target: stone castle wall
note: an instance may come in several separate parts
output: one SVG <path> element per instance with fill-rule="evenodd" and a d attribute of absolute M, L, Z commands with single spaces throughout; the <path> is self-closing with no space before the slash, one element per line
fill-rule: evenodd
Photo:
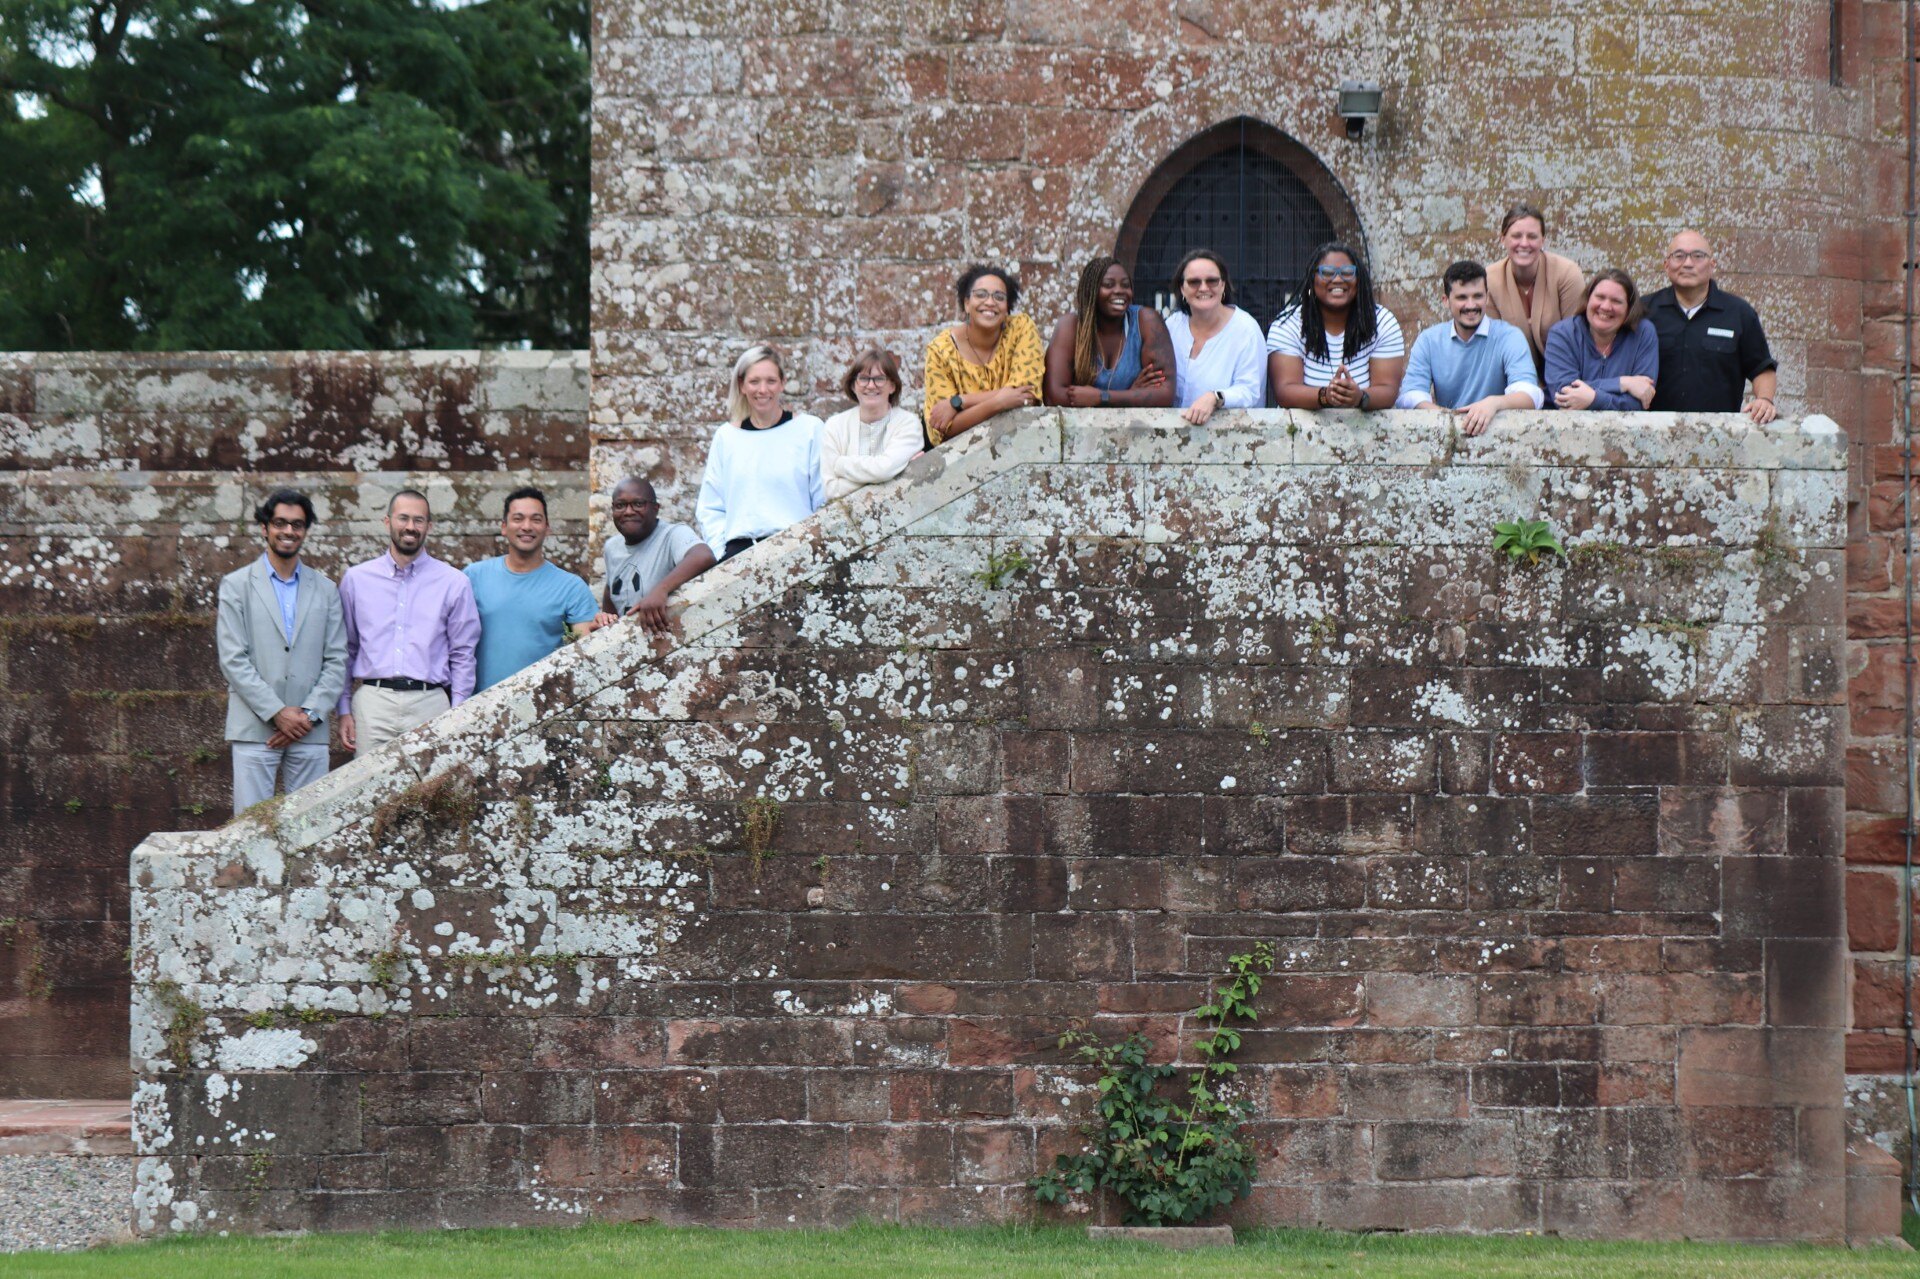
<path fill-rule="evenodd" d="M 127 1094 L 127 854 L 148 832 L 216 825 L 231 815 L 230 768 L 223 736 L 225 683 L 216 666 L 211 623 L 218 577 L 260 553 L 251 508 L 270 488 L 286 482 L 312 493 L 322 522 L 308 542 L 311 561 L 330 576 L 379 549 L 384 501 L 400 486 L 422 487 L 437 508 L 435 551 L 460 564 L 495 552 L 500 497 L 530 479 L 553 495 L 558 559 L 584 569 L 587 366 L 584 354 L 436 352 L 405 354 L 0 355 L 0 780 L 7 815 L 0 831 L 0 1096 L 113 1097 Z"/>
<path fill-rule="evenodd" d="M 1027 279 L 1030 310 L 1045 331 L 1066 307 L 1079 263 L 1110 247 L 1138 192 L 1181 144 L 1222 122 L 1249 116 L 1296 138 L 1353 204 L 1385 299 L 1409 327 L 1436 317 L 1438 273 L 1455 256 L 1496 257 L 1499 210 L 1520 197 L 1546 208 L 1552 247 L 1589 267 L 1624 266 L 1648 289 L 1663 282 L 1657 259 L 1675 228 L 1696 225 L 1716 243 L 1722 281 L 1758 306 L 1781 364 L 1782 409 L 1833 416 L 1850 436 L 1848 857 L 1853 1069 L 1898 1071 L 1904 827 L 1899 415 L 1906 98 L 1901 5 L 1890 0 L 1763 0 L 1710 10 L 1682 0 L 1415 0 L 1251 6 L 1239 0 L 1129 0 L 1095 10 L 1061 0 L 853 6 L 814 0 L 773 10 L 733 0 L 604 0 L 595 6 L 594 422 L 598 479 L 636 464 L 657 468 L 668 492 L 692 493 L 731 361 L 747 342 L 770 336 L 795 353 L 794 397 L 815 407 L 831 401 L 843 360 L 869 337 L 892 344 L 916 380 L 924 340 L 954 313 L 949 283 L 969 259 L 1012 261 Z M 1384 115 L 1353 141 L 1333 111 L 1335 86 L 1351 77 L 1386 88 Z"/>
<path fill-rule="evenodd" d="M 150 837 L 134 858 L 137 1225 L 150 1233 L 650 1219 L 764 1225 L 874 1218 L 961 1222 L 1026 1216 L 1026 1178 L 1073 1144 L 1092 1091 L 1055 1047 L 1062 1029 L 1141 1030 L 1171 1054 L 1225 957 L 1266 939 L 1281 958 L 1241 1057 L 1263 1171 L 1240 1221 L 1602 1234 L 1838 1238 L 1843 1232 L 1845 454 L 1840 438 L 1711 419 L 1527 417 L 1470 442 L 1423 415 L 1226 414 L 1199 431 L 1166 414 L 1030 412 L 976 431 L 691 584 L 676 641 L 601 631 L 382 751 L 223 831 Z M 1537 513 L 1570 540 L 1571 558 L 1522 568 L 1495 559 L 1492 524 Z"/>

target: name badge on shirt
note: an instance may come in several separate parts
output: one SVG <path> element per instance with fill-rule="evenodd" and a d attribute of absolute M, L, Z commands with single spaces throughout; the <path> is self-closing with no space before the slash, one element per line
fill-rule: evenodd
<path fill-rule="evenodd" d="M 1736 335 L 1734 331 L 1730 329 L 1712 327 L 1707 328 L 1707 335 L 1711 337 L 1734 338 Z"/>

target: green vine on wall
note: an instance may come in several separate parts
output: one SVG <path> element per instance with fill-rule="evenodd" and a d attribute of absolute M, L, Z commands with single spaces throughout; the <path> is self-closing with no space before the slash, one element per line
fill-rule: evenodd
<path fill-rule="evenodd" d="M 1183 1071 L 1179 1066 L 1149 1062 L 1151 1043 L 1139 1031 L 1109 1044 L 1084 1031 L 1062 1034 L 1061 1047 L 1073 1047 L 1075 1058 L 1099 1068 L 1097 1117 L 1082 1128 L 1091 1148 L 1077 1154 L 1056 1156 L 1054 1169 L 1028 1182 L 1039 1202 L 1053 1205 L 1106 1188 L 1125 1203 L 1127 1224 L 1157 1226 L 1194 1224 L 1249 1192 L 1256 1166 L 1255 1149 L 1238 1132 L 1252 1110 L 1251 1102 L 1225 1095 L 1224 1088 L 1239 1068 L 1230 1060 L 1243 1039 L 1235 1024 L 1258 1022 L 1254 1000 L 1275 964 L 1272 946 L 1262 941 L 1251 952 L 1230 956 L 1228 978 L 1193 1015 L 1204 1027 L 1195 1047 L 1201 1063 L 1188 1071 L 1184 1090 L 1166 1086 Z"/>

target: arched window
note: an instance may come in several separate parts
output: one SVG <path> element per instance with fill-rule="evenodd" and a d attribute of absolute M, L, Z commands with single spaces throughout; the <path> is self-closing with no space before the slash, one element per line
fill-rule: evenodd
<path fill-rule="evenodd" d="M 1331 174 L 1305 147 L 1270 125 L 1246 116 L 1206 129 L 1164 161 L 1139 191 L 1118 236 L 1116 254 L 1134 275 L 1136 296 L 1167 311 L 1175 304 L 1170 278 L 1182 255 L 1194 248 L 1212 248 L 1228 260 L 1237 300 L 1264 328 L 1296 290 L 1313 248 L 1328 239 L 1344 238 L 1365 252 L 1365 237 L 1350 201 Z"/>

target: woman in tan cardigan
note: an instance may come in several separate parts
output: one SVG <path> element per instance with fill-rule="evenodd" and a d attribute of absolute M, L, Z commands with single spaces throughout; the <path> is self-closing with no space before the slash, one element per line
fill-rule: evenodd
<path fill-rule="evenodd" d="M 1508 208 L 1501 225 L 1501 240 L 1507 256 L 1489 266 L 1487 315 L 1510 323 L 1521 329 L 1530 347 L 1537 370 L 1542 370 L 1546 335 L 1556 322 L 1582 313 L 1585 280 L 1581 268 L 1570 259 L 1545 251 L 1544 215 L 1530 204 L 1518 203 Z"/>

